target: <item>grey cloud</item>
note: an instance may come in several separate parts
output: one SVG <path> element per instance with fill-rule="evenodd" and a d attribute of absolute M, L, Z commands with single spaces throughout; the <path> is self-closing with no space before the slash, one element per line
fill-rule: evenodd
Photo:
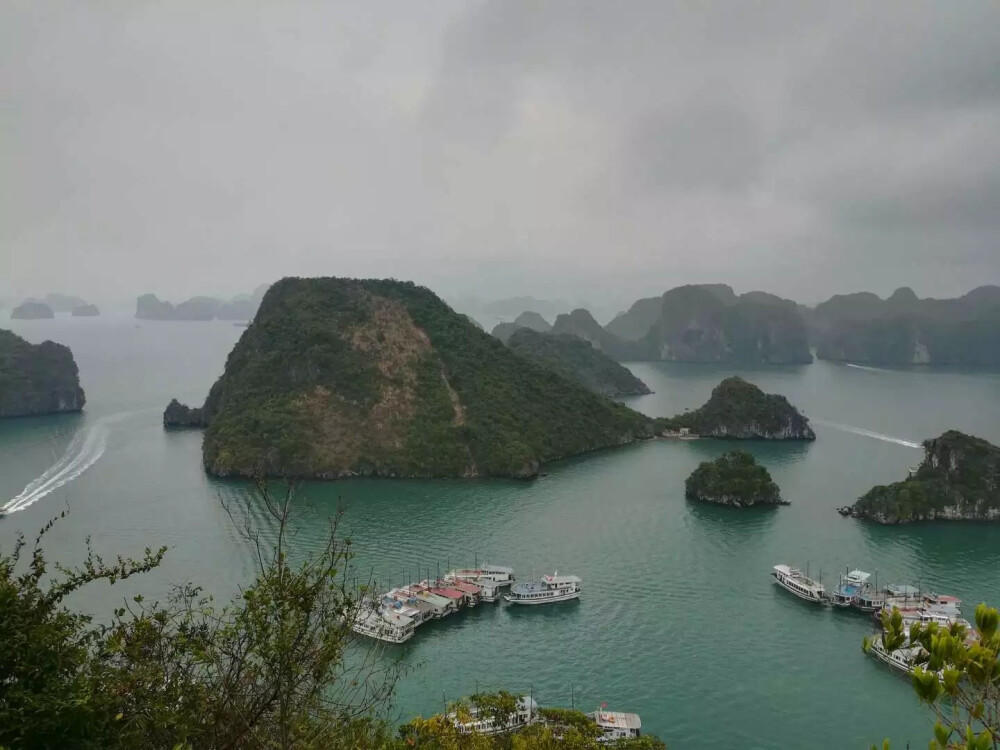
<path fill-rule="evenodd" d="M 56 288 L 88 295 L 235 293 L 280 275 L 325 273 L 412 278 L 449 293 L 607 299 L 621 307 L 637 296 L 689 281 L 720 281 L 813 299 L 859 287 L 888 291 L 902 284 L 938 296 L 1000 278 L 1000 194 L 1000 14 L 990 1 L 691 3 L 653 1 L 358 3 L 182 2 L 95 3 L 17 2 L 0 5 L 0 157 L 11 180 L 0 181 L 0 263 L 0 294 L 28 295 Z"/>

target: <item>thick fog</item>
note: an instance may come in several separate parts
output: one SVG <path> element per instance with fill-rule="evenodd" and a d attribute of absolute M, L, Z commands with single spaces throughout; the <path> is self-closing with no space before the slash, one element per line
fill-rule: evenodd
<path fill-rule="evenodd" d="M 532 295 L 613 308 L 682 283 L 720 281 L 813 302 L 838 292 L 910 285 L 922 296 L 951 296 L 1000 279 L 1000 5 L 991 0 L 870 2 L 513 2 L 46 2 L 0 3 L 0 297 L 17 298 L 53 291 L 121 301 L 149 291 L 174 300 L 195 294 L 234 295 L 284 275 L 390 276 L 416 280 L 453 299 Z"/>

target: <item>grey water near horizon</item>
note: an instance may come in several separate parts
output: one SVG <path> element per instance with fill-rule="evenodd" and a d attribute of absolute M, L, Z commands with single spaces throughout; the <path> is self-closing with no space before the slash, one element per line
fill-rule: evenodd
<path fill-rule="evenodd" d="M 535 609 L 485 605 L 421 629 L 406 647 L 393 651 L 409 669 L 398 687 L 395 716 L 439 711 L 443 702 L 485 688 L 530 692 L 543 704 L 637 711 L 645 727 L 674 747 L 866 747 L 888 736 L 898 748 L 926 744 L 933 723 L 905 681 L 861 653 L 861 640 L 872 628 L 860 614 L 815 608 L 774 587 L 768 574 L 779 561 L 799 565 L 830 584 L 848 566 L 876 572 L 880 582 L 908 582 L 963 597 L 969 612 L 976 601 L 1000 602 L 1000 526 L 953 522 L 888 528 L 841 517 L 834 511 L 873 486 L 896 480 L 920 460 L 919 442 L 954 427 L 1000 444 L 1000 372 L 952 368 L 861 368 L 819 361 L 809 366 L 745 368 L 667 363 L 631 363 L 629 367 L 655 391 L 626 403 L 652 416 L 668 415 L 701 405 L 721 378 L 737 373 L 768 391 L 782 393 L 814 421 L 815 443 L 746 443 L 793 503 L 785 508 L 737 510 L 688 503 L 683 496 L 684 479 L 698 463 L 734 446 L 726 441 L 652 441 L 553 464 L 536 482 L 363 480 L 305 485 L 295 544 L 303 553 L 322 542 L 328 518 L 344 506 L 343 527 L 353 538 L 357 573 L 388 584 L 483 560 L 514 566 L 520 579 L 556 569 L 583 577 L 584 594 L 578 603 Z M 133 592 L 163 597 L 171 585 L 192 580 L 224 599 L 253 573 L 253 555 L 219 501 L 243 495 L 245 484 L 208 478 L 202 470 L 199 432 L 164 432 L 160 415 L 169 398 L 200 404 L 243 329 L 228 323 L 159 322 L 61 317 L 48 321 L 9 321 L 13 331 L 34 342 L 49 338 L 72 347 L 88 399 L 84 414 L 0 421 L 0 505 L 19 501 L 0 523 L 0 549 L 8 551 L 18 531 L 30 536 L 68 504 L 72 513 L 46 536 L 49 556 L 67 563 L 81 560 L 88 534 L 97 552 L 109 556 L 168 545 L 165 564 L 148 576 L 111 587 L 97 586 L 72 603 L 99 616 Z"/>

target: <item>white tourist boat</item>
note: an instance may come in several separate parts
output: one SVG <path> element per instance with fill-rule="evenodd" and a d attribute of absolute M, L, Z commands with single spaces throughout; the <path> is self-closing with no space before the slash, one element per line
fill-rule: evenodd
<path fill-rule="evenodd" d="M 868 581 L 872 574 L 859 570 L 853 570 L 845 574 L 841 575 L 839 584 L 830 596 L 830 603 L 835 606 L 848 607 L 855 603 L 861 593 L 870 587 Z"/>
<path fill-rule="evenodd" d="M 350 626 L 352 631 L 358 634 L 391 643 L 400 644 L 405 642 L 414 636 L 415 622 L 411 617 L 391 610 L 378 609 L 363 609 L 355 616 Z"/>
<path fill-rule="evenodd" d="M 579 598 L 581 587 L 581 579 L 573 575 L 559 575 L 557 571 L 550 575 L 544 575 L 538 582 L 517 583 L 512 586 L 510 593 L 504 596 L 505 601 L 512 604 L 534 605 L 547 604 L 571 600 Z"/>
<path fill-rule="evenodd" d="M 471 734 L 494 735 L 512 732 L 529 725 L 536 721 L 538 717 L 538 703 L 529 696 L 519 696 L 517 700 L 517 708 L 505 722 L 498 722 L 497 717 L 486 711 L 481 710 L 475 703 L 470 703 L 462 713 L 455 711 L 449 712 L 448 717 L 459 731 L 464 734 Z"/>
<path fill-rule="evenodd" d="M 511 586 L 515 581 L 513 569 L 505 566 L 497 566 L 484 563 L 480 566 L 469 569 L 454 569 L 445 577 L 463 580 L 467 580 L 477 583 L 481 581 L 489 581 L 501 586 Z"/>
<path fill-rule="evenodd" d="M 614 743 L 620 740 L 634 739 L 641 736 L 641 721 L 638 714 L 607 711 L 604 707 L 588 715 L 597 725 L 601 732 L 598 741 L 604 743 Z"/>
<path fill-rule="evenodd" d="M 778 585 L 795 595 L 805 600 L 823 604 L 828 603 L 828 597 L 822 584 L 810 578 L 797 569 L 786 565 L 775 565 L 771 574 Z"/>
<path fill-rule="evenodd" d="M 887 651 L 883 643 L 883 636 L 879 634 L 873 638 L 868 653 L 891 667 L 906 674 L 912 674 L 924 649 L 919 645 L 907 645 L 893 651 Z"/>

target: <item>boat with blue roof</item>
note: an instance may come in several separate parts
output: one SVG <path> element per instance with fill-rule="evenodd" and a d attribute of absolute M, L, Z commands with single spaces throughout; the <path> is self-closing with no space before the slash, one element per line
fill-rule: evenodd
<path fill-rule="evenodd" d="M 840 576 L 840 583 L 830 595 L 829 600 L 833 606 L 848 607 L 855 603 L 860 595 L 869 588 L 869 580 L 872 574 L 856 569 Z"/>

